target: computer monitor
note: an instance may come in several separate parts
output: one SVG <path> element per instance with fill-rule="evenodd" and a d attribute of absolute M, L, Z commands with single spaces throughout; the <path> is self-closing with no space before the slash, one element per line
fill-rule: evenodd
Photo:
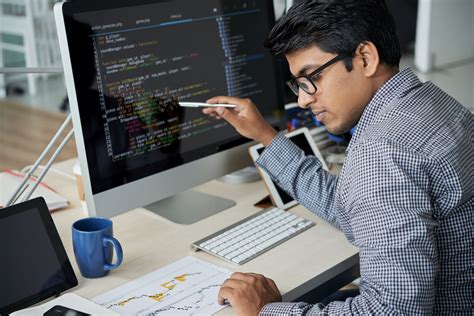
<path fill-rule="evenodd" d="M 258 106 L 266 120 L 279 129 L 285 128 L 282 94 L 283 87 L 277 65 L 262 44 L 274 21 L 273 1 L 225 0 L 174 1 L 126 0 L 102 0 L 98 1 L 75 1 L 56 4 L 54 8 L 69 100 L 89 215 L 110 217 L 138 207 L 144 206 L 174 221 L 182 223 L 192 222 L 233 205 L 232 201 L 202 196 L 190 188 L 252 164 L 247 149 L 253 143 L 240 136 L 227 122 L 203 115 L 201 109 L 179 107 L 176 101 L 203 101 L 215 95 L 228 95 L 251 98 Z"/>

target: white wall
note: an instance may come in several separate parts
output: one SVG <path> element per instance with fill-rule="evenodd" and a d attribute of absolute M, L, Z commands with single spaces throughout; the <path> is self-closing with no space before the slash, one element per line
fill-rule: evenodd
<path fill-rule="evenodd" d="M 441 68 L 442 66 L 474 58 L 474 0 L 419 0 L 415 52 L 415 65 L 420 71 L 427 72 L 436 68 Z"/>

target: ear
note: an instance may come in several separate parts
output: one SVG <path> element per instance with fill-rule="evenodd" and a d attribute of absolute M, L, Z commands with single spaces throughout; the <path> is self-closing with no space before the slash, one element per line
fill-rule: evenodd
<path fill-rule="evenodd" d="M 375 45 L 371 42 L 365 42 L 358 45 L 355 56 L 360 58 L 363 73 L 368 77 L 372 77 L 376 72 L 380 64 L 380 61 L 378 51 Z"/>

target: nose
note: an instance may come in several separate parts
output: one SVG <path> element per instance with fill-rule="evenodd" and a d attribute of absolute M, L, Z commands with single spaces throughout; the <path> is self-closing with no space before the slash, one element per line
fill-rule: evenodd
<path fill-rule="evenodd" d="M 301 89 L 299 90 L 298 99 L 298 105 L 299 107 L 304 109 L 308 108 L 310 104 L 316 101 L 316 95 L 310 95 L 305 92 Z"/>

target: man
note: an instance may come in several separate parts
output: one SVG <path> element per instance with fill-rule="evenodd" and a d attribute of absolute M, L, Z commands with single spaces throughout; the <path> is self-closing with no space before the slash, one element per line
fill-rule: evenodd
<path fill-rule="evenodd" d="M 360 295 L 327 304 L 279 303 L 281 296 L 274 281 L 257 274 L 236 273 L 221 286 L 218 302 L 228 301 L 239 314 L 262 314 L 472 314 L 472 264 L 473 260 L 472 217 L 474 209 L 473 144 L 473 114 L 433 84 L 420 82 L 410 69 L 399 72 L 400 51 L 393 19 L 382 0 L 316 0 L 299 2 L 278 22 L 269 35 L 266 44 L 274 54 L 285 56 L 294 77 L 288 84 L 297 96 L 300 108 L 309 108 L 331 133 L 340 134 L 356 126 L 356 131 L 347 149 L 347 158 L 339 178 L 326 173 L 317 159 L 304 156 L 303 152 L 264 121 L 251 100 L 223 96 L 210 99 L 208 103 L 231 103 L 239 105 L 236 109 L 220 108 L 205 108 L 203 112 L 217 118 L 224 118 L 244 136 L 261 142 L 266 148 L 257 163 L 270 174 L 277 183 L 307 208 L 343 231 L 350 242 L 359 247 L 361 276 Z"/>

